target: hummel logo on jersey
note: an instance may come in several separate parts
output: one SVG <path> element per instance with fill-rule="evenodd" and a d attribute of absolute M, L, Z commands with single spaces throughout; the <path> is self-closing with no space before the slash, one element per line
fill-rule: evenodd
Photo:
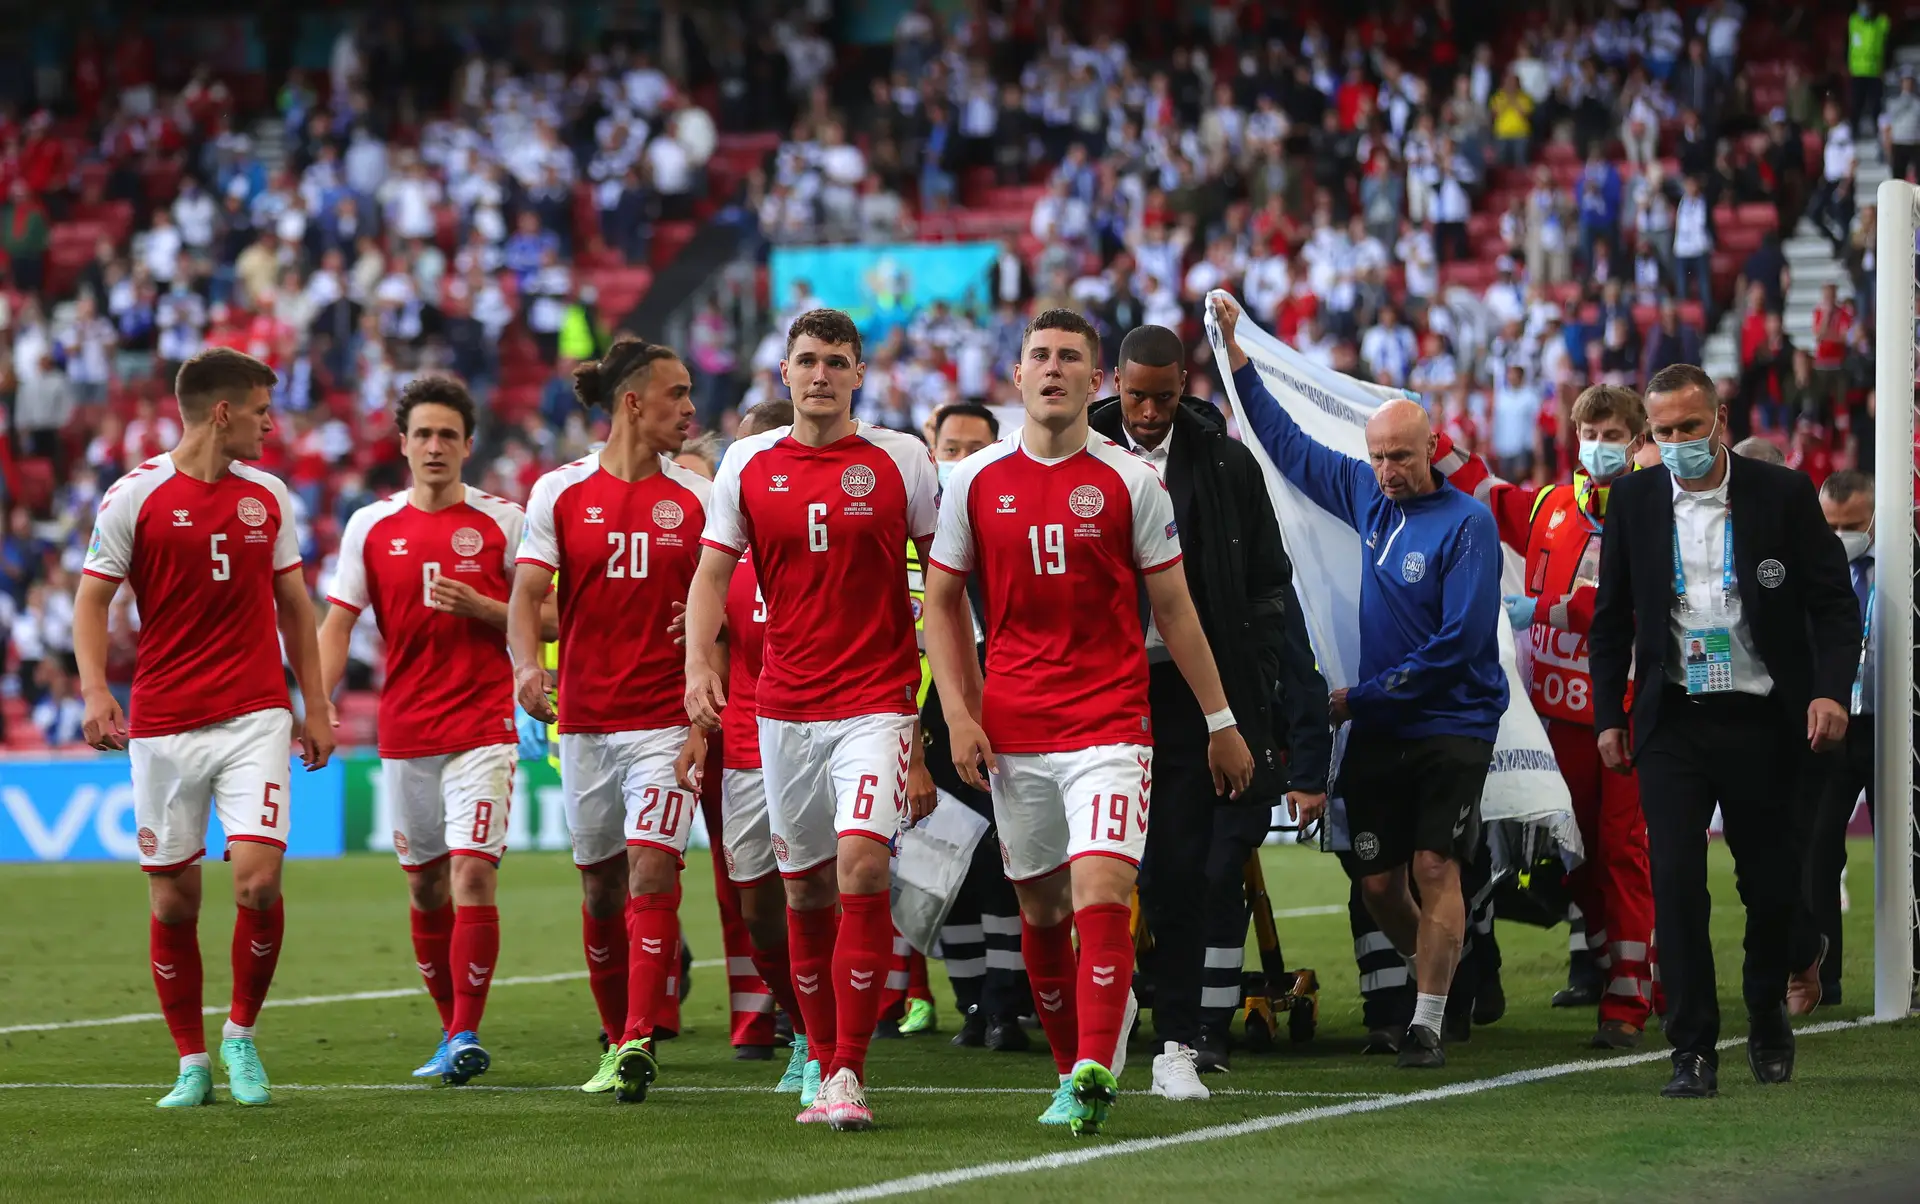
<path fill-rule="evenodd" d="M 417 970 L 421 973 L 423 977 L 430 980 L 436 977 L 436 972 L 435 968 L 431 963 L 423 962 L 416 962 Z"/>
<path fill-rule="evenodd" d="M 157 976 L 167 980 L 173 980 L 177 975 L 173 963 L 162 964 L 156 961 L 152 963 Z"/>
<path fill-rule="evenodd" d="M 999 495 L 999 508 L 994 512 L 1002 514 L 1008 514 L 1015 513 L 1015 495 Z"/>
<path fill-rule="evenodd" d="M 605 520 L 603 516 L 603 508 L 596 506 L 589 506 L 587 509 L 587 515 L 585 522 L 589 524 L 603 524 Z"/>
<path fill-rule="evenodd" d="M 404 538 L 395 538 L 390 541 L 390 555 L 397 556 L 407 555 L 407 540 Z"/>
<path fill-rule="evenodd" d="M 659 955 L 663 950 L 663 940 L 658 938 L 643 938 L 641 942 L 642 952 L 648 955 Z"/>
<path fill-rule="evenodd" d="M 590 960 L 596 963 L 605 963 L 610 958 L 610 947 L 596 947 L 589 945 L 586 950 Z"/>
<path fill-rule="evenodd" d="M 865 991 L 871 989 L 874 972 L 870 970 L 865 971 L 855 969 L 850 971 L 850 985 L 857 991 Z"/>
<path fill-rule="evenodd" d="M 769 488 L 769 492 L 789 492 L 787 482 L 789 478 L 787 474 L 776 474 L 771 477 L 772 483 Z"/>
<path fill-rule="evenodd" d="M 468 966 L 468 981 L 470 986 L 478 988 L 485 985 L 491 973 L 491 967 L 486 967 L 470 962 Z"/>
<path fill-rule="evenodd" d="M 1091 967 L 1090 976 L 1093 985 L 1100 987 L 1108 987 L 1114 983 L 1116 967 L 1112 965 L 1096 965 Z"/>
<path fill-rule="evenodd" d="M 272 955 L 275 949 L 274 943 L 255 940 L 250 940 L 251 953 L 256 957 L 266 957 Z"/>
<path fill-rule="evenodd" d="M 186 509 L 174 509 L 173 514 L 174 520 L 173 524 L 175 528 L 191 527 L 190 511 Z"/>
<path fill-rule="evenodd" d="M 796 988 L 802 995 L 811 995 L 817 993 L 819 989 L 819 977 L 817 973 L 808 975 L 795 973 L 794 978 Z"/>
<path fill-rule="evenodd" d="M 1064 1004 L 1063 991 L 1059 989 L 1050 990 L 1042 990 L 1037 993 L 1040 1004 L 1045 1011 L 1056 1012 L 1060 1010 Z"/>

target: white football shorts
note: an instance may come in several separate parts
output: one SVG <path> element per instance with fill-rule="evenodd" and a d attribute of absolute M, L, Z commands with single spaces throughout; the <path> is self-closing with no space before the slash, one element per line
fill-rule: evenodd
<path fill-rule="evenodd" d="M 833 720 L 794 722 L 757 718 L 772 852 L 781 874 L 799 876 L 836 857 L 840 837 L 859 834 L 889 845 L 907 819 L 906 784 L 916 720 L 914 715 L 876 714 Z"/>
<path fill-rule="evenodd" d="M 777 872 L 778 867 L 774 856 L 763 775 L 760 769 L 726 769 L 722 776 L 722 850 L 730 881 L 743 885 L 759 881 Z"/>
<path fill-rule="evenodd" d="M 1072 860 L 1091 855 L 1115 857 L 1138 866 L 1144 850 L 1150 804 L 1152 753 L 1150 745 L 1103 745 L 1069 752 L 1037 754 L 996 753 L 997 771 L 991 778 L 993 806 L 1005 875 L 1017 883 L 1046 876 Z"/>
<path fill-rule="evenodd" d="M 416 871 L 454 854 L 476 856 L 497 864 L 505 850 L 518 747 L 514 744 L 494 744 L 445 755 L 382 761 L 382 779 L 393 821 L 393 846 L 403 868 Z"/>
<path fill-rule="evenodd" d="M 576 865 L 595 866 L 623 855 L 628 846 L 656 846 L 682 859 L 699 809 L 696 796 L 678 786 L 673 766 L 687 739 L 689 727 L 677 727 L 613 733 L 561 733 L 559 738 L 563 795 Z"/>
<path fill-rule="evenodd" d="M 130 739 L 129 750 L 141 868 L 154 873 L 190 866 L 204 855 L 210 807 L 217 815 L 228 842 L 255 841 L 285 849 L 290 820 L 288 788 L 293 727 L 290 709 L 276 708 L 246 713 L 214 724 L 171 735 Z"/>

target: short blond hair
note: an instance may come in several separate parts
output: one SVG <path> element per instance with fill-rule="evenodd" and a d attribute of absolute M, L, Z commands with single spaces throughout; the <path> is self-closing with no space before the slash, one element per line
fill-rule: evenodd
<path fill-rule="evenodd" d="M 1574 403 L 1571 412 L 1572 421 L 1576 424 L 1593 424 L 1615 417 L 1626 425 L 1631 435 L 1638 436 L 1646 430 L 1647 417 L 1644 403 L 1639 393 L 1628 387 L 1599 383 L 1583 390 Z"/>

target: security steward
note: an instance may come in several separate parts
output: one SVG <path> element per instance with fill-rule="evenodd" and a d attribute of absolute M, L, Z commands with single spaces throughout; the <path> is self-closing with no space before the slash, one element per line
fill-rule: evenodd
<path fill-rule="evenodd" d="M 1284 797 L 1296 811 L 1323 808 L 1331 746 L 1326 684 L 1317 669 L 1292 583 L 1292 570 L 1258 463 L 1247 449 L 1228 435 L 1224 419 L 1210 403 L 1185 395 L 1186 348 L 1174 330 L 1152 325 L 1133 328 L 1121 342 L 1116 379 L 1120 395 L 1095 403 L 1089 424 L 1155 466 L 1169 491 L 1183 544 L 1185 571 L 1226 692 L 1255 759 L 1253 786 L 1232 803 L 1216 795 L 1206 760 L 1208 734 L 1203 713 L 1149 620 L 1146 624 L 1150 671 L 1149 697 L 1155 742 L 1153 815 L 1141 875 L 1142 904 L 1154 944 L 1151 974 L 1156 1034 L 1161 1042 L 1198 1051 L 1206 1066 L 1225 1069 L 1225 1021 L 1238 1002 L 1238 983 L 1210 987 L 1220 998 L 1202 999 L 1209 946 L 1224 942 L 1238 954 L 1247 925 L 1241 868 L 1269 831 L 1272 806 Z M 1222 918 L 1237 936 L 1209 939 L 1210 918 Z M 1220 1022 L 1203 1027 L 1203 1010 Z"/>
<path fill-rule="evenodd" d="M 1799 472 L 1731 455 L 1724 438 L 1728 414 L 1707 374 L 1693 365 L 1672 365 L 1653 375 L 1645 391 L 1648 428 L 1661 453 L 1663 467 L 1627 474 L 1611 486 L 1590 641 L 1596 743 L 1603 766 L 1622 775 L 1637 767 L 1648 834 L 1662 980 L 1669 1004 L 1663 1024 L 1673 1049 L 1668 1098 L 1708 1098 L 1717 1094 L 1718 1005 L 1709 920 L 1706 829 L 1718 803 L 1747 915 L 1743 993 L 1750 1020 L 1748 1063 L 1760 1084 L 1786 1083 L 1792 1076 L 1795 1045 L 1784 1000 L 1793 961 L 1789 942 L 1803 883 L 1796 790 L 1808 756 L 1842 746 L 1860 647 L 1860 615 L 1840 542 L 1828 528 L 1811 480 Z M 1625 707 L 1630 672 L 1633 689 L 1631 716 Z"/>

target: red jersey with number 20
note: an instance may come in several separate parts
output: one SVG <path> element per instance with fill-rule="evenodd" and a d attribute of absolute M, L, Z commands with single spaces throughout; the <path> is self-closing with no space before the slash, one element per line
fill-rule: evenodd
<path fill-rule="evenodd" d="M 559 733 L 610 733 L 686 726 L 683 655 L 668 634 L 674 603 L 685 601 L 699 556 L 698 539 L 705 520 L 709 482 L 662 457 L 660 471 L 630 483 L 604 471 L 596 454 L 541 475 L 530 496 L 517 562 L 556 571 L 559 618 Z"/>
<path fill-rule="evenodd" d="M 1054 463 L 1036 459 L 1024 449 L 1017 432 L 961 462 L 947 484 L 931 559 L 935 567 L 959 577 L 979 569 L 983 585 L 987 651 L 981 725 L 995 750 L 1010 753 L 1070 752 L 1101 745 L 1150 743 L 1147 660 L 1139 599 L 1139 578 L 1177 566 L 1182 555 L 1170 497 L 1154 468 L 1094 431 L 1085 449 Z"/>
<path fill-rule="evenodd" d="M 441 611 L 432 606 L 432 582 L 442 576 L 462 582 L 489 599 L 504 601 L 509 597 L 513 560 L 521 539 L 524 516 L 518 505 L 468 487 L 461 502 L 429 514 L 413 505 L 406 491 L 362 507 L 351 516 L 342 539 L 328 601 L 358 613 L 371 607 L 386 647 L 386 679 L 381 692 L 378 720 L 379 754 L 386 758 L 401 759 L 448 755 L 487 745 L 514 743 L 512 667 L 503 632 L 482 621 Z"/>
<path fill-rule="evenodd" d="M 714 485 L 704 543 L 734 555 L 751 552 L 769 616 L 756 699 L 759 715 L 785 722 L 825 721 L 871 714 L 914 714 L 920 673 L 906 555 L 908 540 L 929 538 L 934 532 L 938 483 L 930 452 L 913 436 L 859 422 L 854 433 L 819 449 L 795 441 L 790 426 L 734 442 L 723 459 Z"/>
<path fill-rule="evenodd" d="M 722 721 L 724 768 L 740 770 L 760 769 L 762 765 L 758 738 L 756 701 L 768 612 L 750 556 L 742 556 L 732 576 L 726 600 L 725 611 L 729 667 Z"/>
<path fill-rule="evenodd" d="M 287 489 L 277 477 L 235 460 L 218 480 L 204 483 L 177 470 L 169 453 L 146 461 L 105 491 L 83 569 L 87 575 L 132 585 L 141 615 L 129 720 L 130 736 L 144 738 L 178 734 L 259 710 L 289 707 L 277 625 L 273 578 L 302 567 Z"/>

